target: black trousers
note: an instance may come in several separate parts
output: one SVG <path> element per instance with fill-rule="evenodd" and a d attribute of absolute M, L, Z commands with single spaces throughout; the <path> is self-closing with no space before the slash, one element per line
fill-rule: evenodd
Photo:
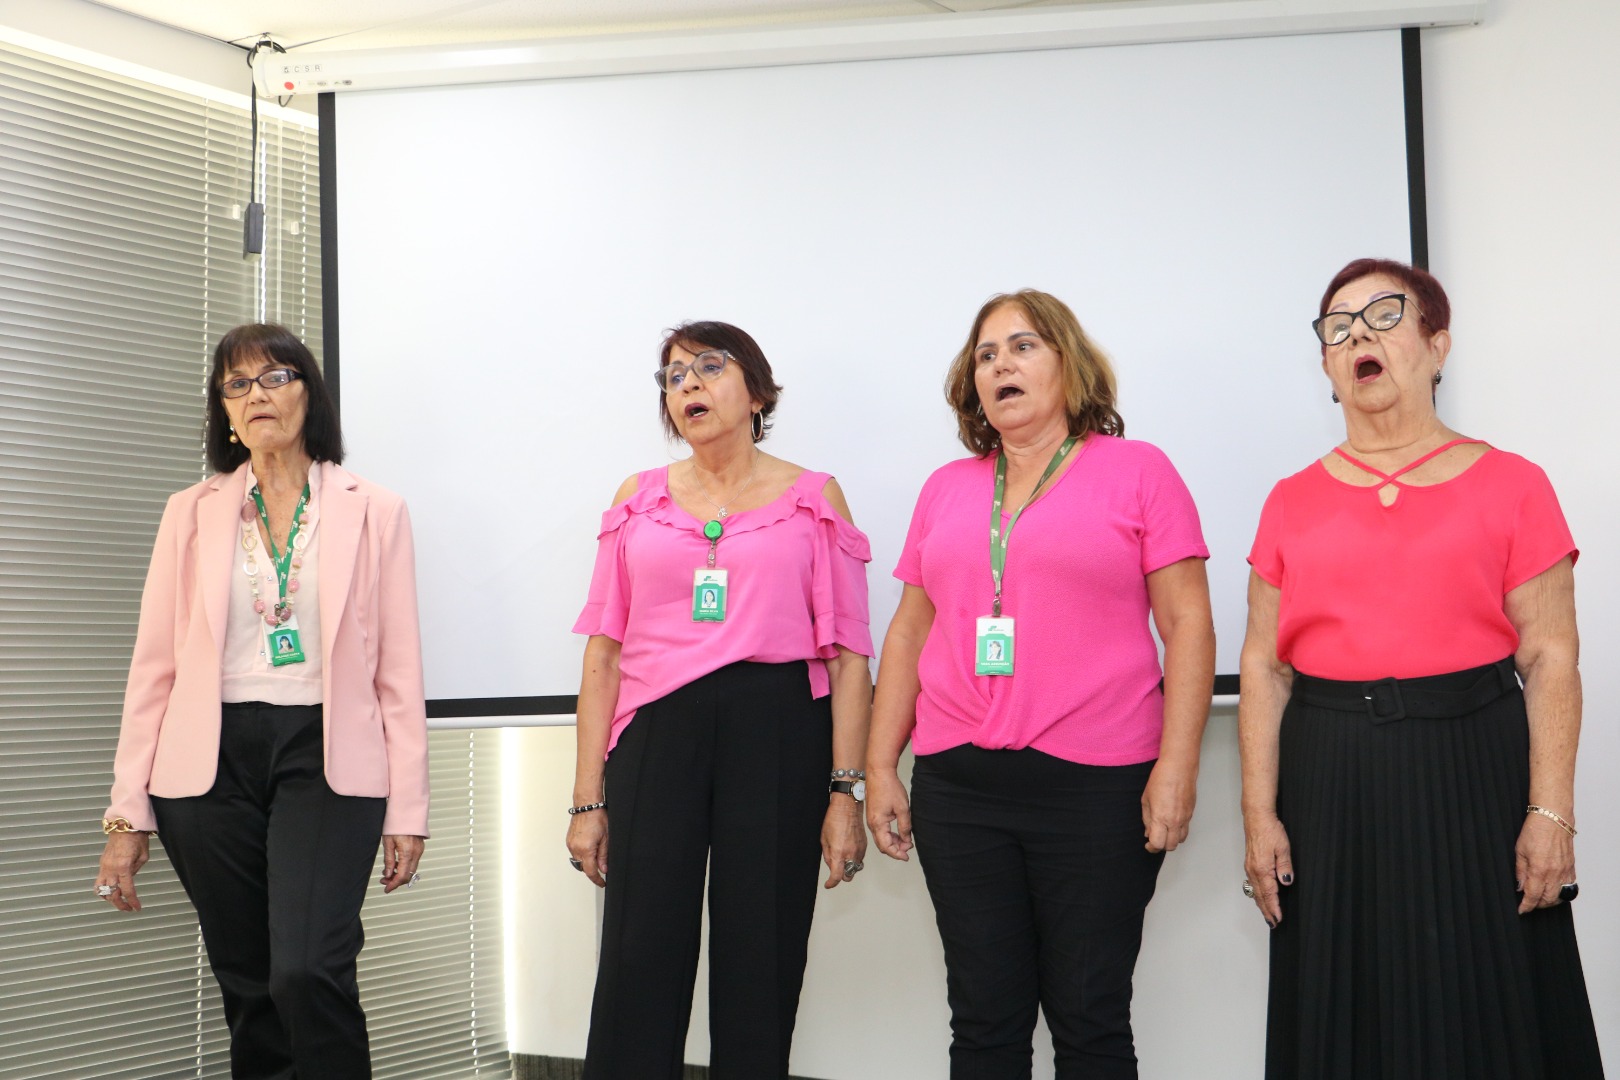
<path fill-rule="evenodd" d="M 680 1080 L 699 953 L 705 875 L 708 869 L 711 1068 L 713 1080 L 769 1080 L 786 1077 L 819 875 L 820 831 L 828 805 L 827 780 L 831 765 L 830 699 L 812 700 L 805 663 L 739 663 L 720 669 L 640 709 L 607 759 L 605 783 L 610 833 L 602 943 L 584 1073 L 586 1080 Z"/>
<path fill-rule="evenodd" d="M 916 758 L 913 784 L 913 824 L 919 854 L 944 946 L 952 1032 L 951 1080 L 1024 1080 L 1032 1075 L 1032 1036 L 1038 1009 L 1043 1010 L 1054 1041 L 1057 1080 L 1113 1080 L 1138 1076 L 1129 1016 L 1133 973 L 1140 946 L 1145 908 L 1153 894 L 1164 855 L 1146 852 L 1140 799 L 1154 762 L 1109 768 L 1075 764 L 1030 749 L 993 751 L 966 746 Z"/>
<path fill-rule="evenodd" d="M 365 1080 L 371 1076 L 369 1047 L 356 976 L 356 961 L 363 943 L 360 910 L 379 847 L 386 800 L 335 795 L 325 781 L 321 706 L 224 705 L 218 774 L 212 790 L 199 797 L 152 800 L 162 843 L 195 908 L 231 1034 L 232 1077 L 238 1080 Z"/>

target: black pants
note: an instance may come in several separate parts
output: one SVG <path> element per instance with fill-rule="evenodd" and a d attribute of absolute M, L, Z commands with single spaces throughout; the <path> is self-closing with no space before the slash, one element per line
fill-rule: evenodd
<path fill-rule="evenodd" d="M 238 1080 L 364 1080 L 372 1075 L 365 1019 L 359 1003 L 356 963 L 363 941 L 360 910 L 379 846 L 386 799 L 337 796 L 325 778 L 321 706 L 224 705 L 218 774 L 212 790 L 199 797 L 152 800 L 162 843 L 197 911 L 212 970 L 220 986 L 231 1039 L 232 1076 Z"/>
<path fill-rule="evenodd" d="M 705 874 L 708 868 L 711 1066 L 713 1080 L 769 1080 L 786 1077 L 819 875 L 820 831 L 828 805 L 827 780 L 831 765 L 831 701 L 811 699 L 806 665 L 741 663 L 722 668 L 640 709 L 607 759 L 605 785 L 610 825 L 604 924 L 584 1075 L 589 1080 L 678 1080 L 681 1074 L 699 951 Z"/>
<path fill-rule="evenodd" d="M 944 946 L 952 1029 L 951 1080 L 1000 1080 L 1031 1077 L 1036 1009 L 1043 1010 L 1054 1041 L 1057 1080 L 1113 1080 L 1138 1076 L 1130 1023 L 1132 978 L 1141 940 L 1143 919 L 1164 855 L 1147 853 L 1139 800 L 1154 763 L 1106 768 L 1070 763 L 1030 749 L 999 752 L 964 746 L 916 759 L 912 814 L 918 850 Z"/>

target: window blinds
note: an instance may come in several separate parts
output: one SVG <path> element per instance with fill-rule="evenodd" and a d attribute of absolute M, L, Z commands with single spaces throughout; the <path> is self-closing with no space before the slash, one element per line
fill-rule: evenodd
<path fill-rule="evenodd" d="M 248 184 L 249 120 L 241 108 L 116 76 L 9 45 L 0 45 L 0 1076 L 24 1078 L 227 1077 L 224 1024 L 190 907 L 155 841 L 153 860 L 137 880 L 145 911 L 121 917 L 91 894 L 123 689 L 147 560 L 165 497 L 205 475 L 200 446 L 203 385 L 212 344 L 230 327 L 259 317 L 286 323 L 319 353 L 321 330 L 316 132 L 304 123 L 260 116 L 268 246 L 261 260 L 241 257 L 241 210 Z M 435 811 L 422 884 L 408 893 L 368 899 L 362 982 L 381 1077 L 507 1076 L 500 980 L 495 733 L 433 735 Z"/>

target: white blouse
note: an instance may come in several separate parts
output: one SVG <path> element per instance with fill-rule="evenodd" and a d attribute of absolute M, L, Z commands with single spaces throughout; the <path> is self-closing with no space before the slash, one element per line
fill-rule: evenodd
<path fill-rule="evenodd" d="M 270 663 L 263 617 L 254 610 L 251 583 L 244 569 L 248 554 L 241 546 L 242 527 L 253 522 L 257 541 L 254 551 L 259 572 L 260 595 L 268 605 L 280 598 L 275 568 L 257 529 L 258 511 L 250 493 L 257 482 L 249 464 L 244 498 L 242 523 L 232 537 L 234 555 L 223 661 L 222 702 L 229 703 L 257 701 L 277 705 L 317 705 L 323 702 L 321 636 L 318 595 L 320 466 L 315 463 L 309 473 L 310 500 L 307 506 L 309 544 L 304 549 L 298 574 L 299 590 L 291 596 L 304 662 L 277 666 Z"/>

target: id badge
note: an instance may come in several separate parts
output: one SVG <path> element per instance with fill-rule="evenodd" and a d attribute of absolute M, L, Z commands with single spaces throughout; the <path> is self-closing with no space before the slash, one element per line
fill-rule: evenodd
<path fill-rule="evenodd" d="M 276 667 L 305 662 L 306 656 L 302 649 L 300 633 L 295 615 L 286 622 L 265 627 L 265 638 L 266 654 L 271 664 Z"/>
<path fill-rule="evenodd" d="M 698 568 L 694 573 L 692 620 L 696 622 L 724 622 L 726 613 L 727 601 L 727 573 L 726 569 Z"/>
<path fill-rule="evenodd" d="M 979 617 L 977 621 L 975 644 L 976 652 L 975 674 L 980 675 L 1012 675 L 1014 671 L 1014 620 L 1009 617 Z"/>

